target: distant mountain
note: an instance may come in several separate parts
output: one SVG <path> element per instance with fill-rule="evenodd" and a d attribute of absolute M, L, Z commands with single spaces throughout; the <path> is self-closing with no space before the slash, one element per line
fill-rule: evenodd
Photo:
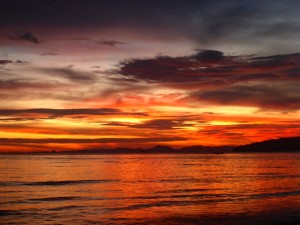
<path fill-rule="evenodd" d="M 186 147 L 179 149 L 176 150 L 169 146 L 163 145 L 158 145 L 151 148 L 141 149 L 143 148 L 125 148 L 103 149 L 88 149 L 75 151 L 67 151 L 61 152 L 59 153 L 68 154 L 171 154 L 203 154 L 222 153 L 231 151 L 233 147 L 231 146 L 194 146 Z"/>
<path fill-rule="evenodd" d="M 186 153 L 199 154 L 203 154 L 220 153 L 224 153 L 229 152 L 234 148 L 231 146 L 205 146 L 200 145 L 196 146 L 184 147 L 179 150 L 181 154 L 182 153 Z"/>
<path fill-rule="evenodd" d="M 234 153 L 245 153 L 274 152 L 300 152 L 300 137 L 292 137 L 288 138 L 284 138 L 269 140 L 238 146 L 204 146 L 200 145 L 194 146 L 184 147 L 180 149 L 173 149 L 172 147 L 164 145 L 158 145 L 151 148 L 128 148 L 122 147 L 111 149 L 84 149 L 76 151 L 55 151 L 55 150 L 48 152 L 32 152 L 27 154 L 79 154 L 219 154 L 231 152 Z M 1 152 L 0 154 L 25 154 L 18 152 Z"/>
<path fill-rule="evenodd" d="M 174 153 L 175 150 L 172 147 L 163 145 L 158 145 L 156 146 L 145 150 L 145 152 L 154 153 Z"/>
<path fill-rule="evenodd" d="M 125 148 L 119 147 L 121 148 L 107 149 L 86 149 L 75 151 L 64 151 L 59 153 L 68 154 L 129 154 L 140 153 L 144 153 L 145 151 L 144 149 L 138 148 Z"/>
<path fill-rule="evenodd" d="M 232 152 L 300 152 L 300 137 L 291 137 L 289 138 L 284 138 L 269 140 L 254 143 L 240 146 L 234 148 Z"/>

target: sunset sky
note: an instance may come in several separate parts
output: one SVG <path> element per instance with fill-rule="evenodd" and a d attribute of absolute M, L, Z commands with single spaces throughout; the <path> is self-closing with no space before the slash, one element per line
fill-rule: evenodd
<path fill-rule="evenodd" d="M 0 12 L 0 151 L 30 151 L 73 150 L 95 148 L 136 147 L 151 147 L 158 144 L 179 147 L 197 145 L 239 145 L 274 138 L 300 136 L 300 0 L 212 0 L 208 1 L 170 0 L 86 0 L 82 1 L 52 0 L 2 0 Z"/>

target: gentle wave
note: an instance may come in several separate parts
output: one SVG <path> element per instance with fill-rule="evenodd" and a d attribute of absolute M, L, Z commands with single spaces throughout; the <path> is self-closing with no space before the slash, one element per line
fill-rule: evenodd
<path fill-rule="evenodd" d="M 24 211 L 20 210 L 0 210 L 0 216 L 16 216 L 25 214 Z"/>
<path fill-rule="evenodd" d="M 79 200 L 83 199 L 80 197 L 70 196 L 66 196 L 64 197 L 55 197 L 43 198 L 39 198 L 29 199 L 29 201 L 52 201 L 50 202 L 57 201 L 64 201 L 75 200 Z"/>
<path fill-rule="evenodd" d="M 52 208 L 50 208 L 47 210 L 54 211 L 59 211 L 70 210 L 77 209 L 75 210 L 79 209 L 83 209 L 85 207 L 81 206 L 74 205 L 70 205 L 68 206 L 64 206 Z"/>
<path fill-rule="evenodd" d="M 284 192 L 268 193 L 260 194 L 246 195 L 224 194 L 204 194 L 182 195 L 158 196 L 135 197 L 135 199 L 162 199 L 166 199 L 170 198 L 170 200 L 165 200 L 156 202 L 136 204 L 131 205 L 123 207 L 119 207 L 109 208 L 111 210 L 134 210 L 144 208 L 160 207 L 169 206 L 195 205 L 200 204 L 207 204 L 219 202 L 238 201 L 243 201 L 251 199 L 260 199 L 274 197 L 280 197 L 293 196 L 300 195 L 300 190 L 296 190 L 298 191 Z M 190 200 L 171 200 L 174 199 L 182 199 L 186 198 Z"/>
<path fill-rule="evenodd" d="M 75 224 L 146 225 L 152 224 L 159 225 L 188 225 L 195 224 L 210 225 L 214 224 L 223 225 L 260 225 L 299 224 L 299 205 L 297 201 L 300 196 L 300 189 L 298 184 L 299 172 L 295 155 L 287 156 L 282 160 L 282 154 L 270 160 L 270 156 L 256 155 L 245 156 L 235 155 L 226 155 L 226 161 L 221 165 L 217 164 L 219 159 L 202 158 L 207 156 L 163 156 L 137 156 L 84 156 L 60 159 L 60 156 L 46 157 L 40 156 L 37 163 L 31 163 L 38 157 L 29 157 L 19 165 L 13 158 L 4 160 L 5 164 L 0 160 L 0 225 L 28 225 L 37 224 L 42 225 L 57 224 L 71 225 Z M 48 165 L 44 168 L 40 169 L 40 165 Z M 84 162 L 76 160 L 89 160 Z"/>
<path fill-rule="evenodd" d="M 68 196 L 64 196 L 41 198 L 33 198 L 21 201 L 15 201 L 3 202 L 3 204 L 21 204 L 33 202 L 56 202 L 79 201 L 94 201 L 117 200 L 159 200 L 153 204 L 153 202 L 142 204 L 136 204 L 120 208 L 118 207 L 114 208 L 110 208 L 110 210 L 126 210 L 134 208 L 135 209 L 140 208 L 159 207 L 168 205 L 172 206 L 177 205 L 185 205 L 209 203 L 229 201 L 242 201 L 252 199 L 259 199 L 277 197 L 295 196 L 300 195 L 300 190 L 296 191 L 286 192 L 264 193 L 248 195 L 246 194 L 214 194 L 208 193 L 202 194 L 198 193 L 190 194 L 180 194 L 178 195 L 174 193 L 170 195 L 149 195 L 145 196 L 123 197 L 98 197 Z M 183 200 L 187 198 L 189 200 Z M 180 193 L 185 193 L 183 192 L 177 192 Z"/>
<path fill-rule="evenodd" d="M 179 193 L 194 192 L 199 192 L 215 190 L 227 190 L 225 189 L 220 189 L 217 188 L 213 189 L 178 189 L 172 190 L 158 191 L 154 193 Z"/>
<path fill-rule="evenodd" d="M 296 191 L 287 192 L 283 192 L 267 193 L 262 193 L 253 195 L 250 197 L 257 198 L 272 197 L 280 197 L 291 196 L 295 196 L 300 195 L 300 190 L 296 190 Z"/>
<path fill-rule="evenodd" d="M 116 182 L 119 180 L 66 180 L 62 181 L 48 181 L 30 182 L 17 182 L 13 181 L 5 182 L 0 182 L 0 186 L 54 186 L 73 185 L 84 184 L 101 183 Z"/>

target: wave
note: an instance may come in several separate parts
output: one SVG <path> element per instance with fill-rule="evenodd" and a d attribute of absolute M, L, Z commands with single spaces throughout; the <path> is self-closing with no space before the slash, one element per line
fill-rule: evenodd
<path fill-rule="evenodd" d="M 218 188 L 210 189 L 206 189 L 202 188 L 204 189 L 178 189 L 172 190 L 158 191 L 154 193 L 163 193 L 161 194 L 167 193 L 165 194 L 170 193 L 179 193 L 194 192 L 199 192 L 215 190 L 227 190 L 225 189 Z"/>
<path fill-rule="evenodd" d="M 50 202 L 55 201 L 62 201 L 75 200 L 79 200 L 83 199 L 81 197 L 69 196 L 64 196 L 62 197 L 54 197 L 44 198 L 40 198 L 28 199 L 31 201 L 52 201 Z"/>
<path fill-rule="evenodd" d="M 148 203 L 144 203 L 134 204 L 123 207 L 119 207 L 109 208 L 109 210 L 133 210 L 145 208 L 172 206 L 181 206 L 192 205 L 207 204 L 224 202 L 245 201 L 252 199 L 260 199 L 274 197 L 278 197 L 295 196 L 300 195 L 300 189 L 295 191 L 286 192 L 266 193 L 249 195 L 223 194 L 205 194 L 179 195 L 159 196 L 155 196 L 133 197 L 130 199 L 154 199 L 158 200 L 161 199 L 161 201 L 152 202 Z"/>
<path fill-rule="evenodd" d="M 295 196 L 300 195 L 300 190 L 297 190 L 288 192 L 283 192 L 267 193 L 262 193 L 249 196 L 252 198 L 263 198 L 274 197 L 278 197 Z"/>
<path fill-rule="evenodd" d="M 106 180 L 72 180 L 54 181 L 48 181 L 30 182 L 20 182 L 14 181 L 4 182 L 0 182 L 0 186 L 56 186 L 71 185 L 86 184 L 99 183 L 118 182 L 118 180 L 112 180 L 108 179 Z"/>
<path fill-rule="evenodd" d="M 21 211 L 23 210 L 0 210 L 0 217 L 3 216 L 18 216 L 26 214 L 24 211 L 26 210 Z"/>
<path fill-rule="evenodd" d="M 47 210 L 54 211 L 59 211 L 70 210 L 84 208 L 83 206 L 70 205 L 68 206 L 64 206 L 52 208 L 50 208 Z"/>

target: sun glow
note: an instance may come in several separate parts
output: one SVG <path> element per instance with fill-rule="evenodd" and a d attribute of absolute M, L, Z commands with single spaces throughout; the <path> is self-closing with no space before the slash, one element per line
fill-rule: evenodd
<path fill-rule="evenodd" d="M 147 119 L 132 117 L 116 117 L 114 118 L 103 119 L 105 120 L 103 121 L 114 122 L 129 123 L 136 124 L 146 121 L 147 121 Z"/>

